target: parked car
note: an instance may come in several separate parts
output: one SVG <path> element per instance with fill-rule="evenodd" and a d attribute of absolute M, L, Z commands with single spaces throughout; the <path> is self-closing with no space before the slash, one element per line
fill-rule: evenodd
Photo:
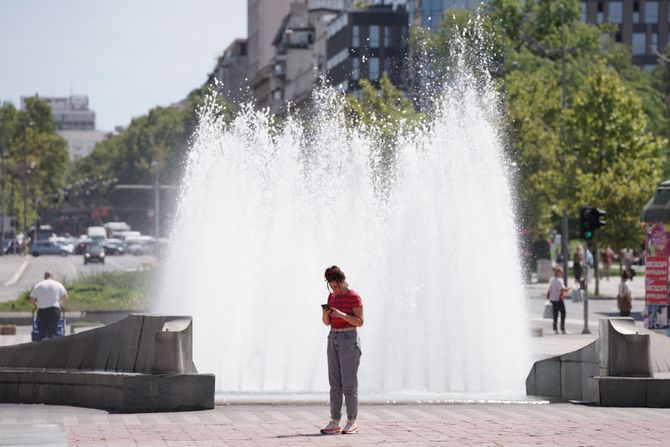
<path fill-rule="evenodd" d="M 68 254 L 72 254 L 74 251 L 74 244 L 66 238 L 64 237 L 54 237 L 50 239 L 50 241 L 55 243 L 65 250 L 68 251 Z"/>
<path fill-rule="evenodd" d="M 3 254 L 9 254 L 20 253 L 20 245 L 16 240 L 12 239 L 5 239 L 4 242 L 3 250 Z"/>
<path fill-rule="evenodd" d="M 103 245 L 106 255 L 120 255 L 124 254 L 124 250 L 123 243 L 120 239 L 108 239 Z"/>
<path fill-rule="evenodd" d="M 144 255 L 153 254 L 154 252 L 155 239 L 150 236 L 140 236 L 134 239 L 126 240 L 126 252 L 137 256 L 140 255 Z"/>
<path fill-rule="evenodd" d="M 92 242 L 92 243 L 87 244 L 84 254 L 84 265 L 93 262 L 105 263 L 105 250 L 101 244 Z"/>
<path fill-rule="evenodd" d="M 59 255 L 66 256 L 69 254 L 67 250 L 56 243 L 51 241 L 35 241 L 31 247 L 31 254 L 36 257 L 42 255 Z"/>

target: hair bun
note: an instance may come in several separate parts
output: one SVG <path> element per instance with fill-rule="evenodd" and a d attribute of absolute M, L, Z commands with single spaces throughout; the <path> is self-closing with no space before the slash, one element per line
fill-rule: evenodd
<path fill-rule="evenodd" d="M 325 274 L 324 275 L 326 280 L 330 282 L 331 281 L 343 281 L 346 279 L 346 275 L 338 266 L 334 265 L 325 270 Z"/>

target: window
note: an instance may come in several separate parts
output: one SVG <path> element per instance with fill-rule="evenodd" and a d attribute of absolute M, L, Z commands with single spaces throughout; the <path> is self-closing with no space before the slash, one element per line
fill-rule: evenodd
<path fill-rule="evenodd" d="M 632 51 L 633 55 L 644 55 L 646 51 L 646 35 L 643 33 L 633 33 L 633 38 Z"/>
<path fill-rule="evenodd" d="M 377 25 L 371 25 L 369 28 L 369 47 L 372 48 L 379 48 L 380 40 L 380 33 L 379 26 Z"/>
<path fill-rule="evenodd" d="M 379 58 L 373 57 L 369 59 L 368 68 L 368 77 L 369 79 L 374 81 L 379 80 L 380 74 L 379 72 L 380 68 Z"/>
<path fill-rule="evenodd" d="M 387 26 L 385 26 L 384 29 L 384 48 L 387 48 L 391 46 L 390 41 L 391 43 L 391 27 Z"/>
<path fill-rule="evenodd" d="M 387 73 L 388 76 L 391 77 L 392 67 L 392 60 L 390 57 L 386 57 L 383 61 L 384 72 Z"/>
<path fill-rule="evenodd" d="M 352 47 L 355 48 L 359 48 L 360 46 L 360 27 L 357 25 L 353 25 L 352 28 Z"/>
<path fill-rule="evenodd" d="M 622 1 L 614 1 L 609 3 L 609 22 L 614 23 L 621 24 L 622 22 L 623 14 Z"/>
<path fill-rule="evenodd" d="M 658 50 L 658 34 L 656 33 L 652 33 L 651 35 L 651 39 L 650 46 L 651 52 L 654 52 Z"/>
<path fill-rule="evenodd" d="M 633 4 L 633 22 L 636 23 L 640 23 L 640 8 L 639 1 L 634 1 Z"/>
<path fill-rule="evenodd" d="M 597 2 L 597 15 L 596 17 L 597 23 L 603 23 L 604 19 L 604 6 L 602 1 L 598 1 L 600 2 Z"/>
<path fill-rule="evenodd" d="M 338 17 L 328 25 L 327 32 L 327 37 L 330 38 L 342 29 L 348 25 L 348 14 L 344 13 Z"/>
<path fill-rule="evenodd" d="M 651 1 L 649 0 L 645 2 L 644 11 L 645 23 L 658 23 L 658 1 Z"/>
<path fill-rule="evenodd" d="M 360 59 L 358 58 L 353 58 L 352 61 L 352 71 L 351 76 L 352 80 L 359 80 L 360 78 Z"/>
<path fill-rule="evenodd" d="M 331 70 L 334 67 L 345 61 L 347 58 L 348 53 L 348 49 L 346 48 L 344 49 L 343 49 L 332 57 L 327 60 L 327 70 Z"/>
<path fill-rule="evenodd" d="M 582 2 L 584 1 L 580 2 L 580 15 L 582 23 L 587 21 L 587 17 L 586 2 Z"/>

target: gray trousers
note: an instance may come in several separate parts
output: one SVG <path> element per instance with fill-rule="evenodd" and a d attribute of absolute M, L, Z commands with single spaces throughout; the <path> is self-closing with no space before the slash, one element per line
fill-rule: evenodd
<path fill-rule="evenodd" d="M 331 332 L 328 337 L 327 353 L 330 390 L 330 403 L 331 419 L 336 420 L 341 420 L 343 396 L 346 400 L 347 416 L 350 421 L 356 420 L 358 408 L 358 390 L 357 373 L 362 353 L 359 344 L 357 330 L 343 332 Z"/>

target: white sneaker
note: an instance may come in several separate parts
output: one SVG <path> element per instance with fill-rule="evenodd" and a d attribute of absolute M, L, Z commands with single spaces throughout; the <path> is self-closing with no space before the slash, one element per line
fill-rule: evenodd
<path fill-rule="evenodd" d="M 319 431 L 323 434 L 335 434 L 340 433 L 342 429 L 340 426 L 340 422 L 338 421 L 331 420 L 325 427 Z"/>
<path fill-rule="evenodd" d="M 348 421 L 342 431 L 342 434 L 354 434 L 358 433 L 358 429 L 357 425 L 355 421 L 351 422 Z"/>

